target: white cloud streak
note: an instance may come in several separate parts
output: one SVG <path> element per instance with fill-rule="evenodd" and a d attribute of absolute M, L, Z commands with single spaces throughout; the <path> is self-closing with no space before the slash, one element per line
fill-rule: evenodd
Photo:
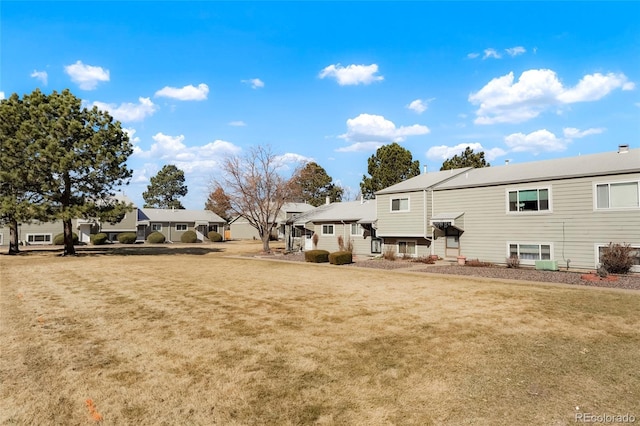
<path fill-rule="evenodd" d="M 526 49 L 524 47 L 520 46 L 518 46 L 514 47 L 505 49 L 505 51 L 509 56 L 513 57 L 526 53 Z"/>
<path fill-rule="evenodd" d="M 421 99 L 416 99 L 405 107 L 419 114 L 421 114 L 428 109 L 428 103 L 434 99 L 423 100 Z"/>
<path fill-rule="evenodd" d="M 30 77 L 34 78 L 42 82 L 42 84 L 46 86 L 48 83 L 48 73 L 45 71 L 40 71 L 34 70 L 30 75 Z"/>
<path fill-rule="evenodd" d="M 99 82 L 106 82 L 110 80 L 110 75 L 109 70 L 106 70 L 101 67 L 83 64 L 79 59 L 75 64 L 65 66 L 65 72 L 70 76 L 71 80 L 79 86 L 83 90 L 94 90 L 97 86 Z"/>
<path fill-rule="evenodd" d="M 442 145 L 431 147 L 426 153 L 426 157 L 431 160 L 446 160 L 456 155 L 459 155 L 465 151 L 467 147 L 471 148 L 476 153 L 483 151 L 485 154 L 485 159 L 490 162 L 494 160 L 498 157 L 503 156 L 508 152 L 498 147 L 489 149 L 485 149 L 480 143 L 474 142 L 476 143 L 463 143 L 453 146 Z"/>
<path fill-rule="evenodd" d="M 108 111 L 113 117 L 113 118 L 122 122 L 135 122 L 144 120 L 147 117 L 152 115 L 157 110 L 157 106 L 148 98 L 140 97 L 138 104 L 130 103 L 123 103 L 119 105 L 105 103 L 97 101 L 93 102 L 92 106 L 95 106 L 102 110 Z"/>
<path fill-rule="evenodd" d="M 484 50 L 484 54 L 483 59 L 493 58 L 496 59 L 500 59 L 501 57 L 500 53 L 498 53 L 495 49 L 491 48 L 489 48 Z"/>
<path fill-rule="evenodd" d="M 329 78 L 335 78 L 339 85 L 343 86 L 348 85 L 357 85 L 362 84 L 367 85 L 377 81 L 381 81 L 385 78 L 380 75 L 376 75 L 378 71 L 378 64 L 364 65 L 356 65 L 352 64 L 344 67 L 339 64 L 326 66 L 319 74 L 320 79 Z"/>
<path fill-rule="evenodd" d="M 355 143 L 348 147 L 339 148 L 337 151 L 342 152 L 367 150 L 373 147 L 378 147 L 385 143 L 404 141 L 407 137 L 412 136 L 428 134 L 430 130 L 427 126 L 415 124 L 410 126 L 402 126 L 398 127 L 391 121 L 386 119 L 382 116 L 366 114 L 362 114 L 352 119 L 347 119 L 347 132 L 338 137 Z"/>
<path fill-rule="evenodd" d="M 241 121 L 233 121 L 228 123 L 228 125 L 236 127 L 243 127 L 248 125 L 243 121 L 239 120 Z"/>
<path fill-rule="evenodd" d="M 245 84 L 250 85 L 252 89 L 255 89 L 262 88 L 266 85 L 264 83 L 261 79 L 257 78 L 252 78 L 254 79 L 242 80 L 240 81 Z"/>
<path fill-rule="evenodd" d="M 206 100 L 209 92 L 209 88 L 207 84 L 201 83 L 196 87 L 192 85 L 188 85 L 181 88 L 178 88 L 167 86 L 155 92 L 155 97 L 165 97 L 183 101 L 199 101 Z"/>

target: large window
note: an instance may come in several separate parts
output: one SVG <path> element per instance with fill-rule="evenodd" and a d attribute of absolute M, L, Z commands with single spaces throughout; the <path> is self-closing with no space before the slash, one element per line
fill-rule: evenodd
<path fill-rule="evenodd" d="M 363 235 L 362 234 L 362 227 L 357 223 L 352 223 L 350 226 L 350 235 L 355 236 Z"/>
<path fill-rule="evenodd" d="M 595 196 L 596 200 L 595 204 L 597 209 L 640 208 L 640 193 L 639 189 L 640 183 L 636 181 L 634 182 L 628 182 L 608 183 L 596 184 Z"/>
<path fill-rule="evenodd" d="M 391 201 L 391 211 L 396 212 L 405 211 L 409 211 L 409 198 L 392 198 Z"/>
<path fill-rule="evenodd" d="M 525 243 L 509 243 L 509 252 L 507 257 L 511 257 L 516 256 L 525 263 L 532 263 L 536 260 L 551 260 L 552 258 L 551 251 L 552 253 L 551 244 Z"/>
<path fill-rule="evenodd" d="M 52 242 L 52 234 L 28 234 L 26 235 L 27 239 L 28 244 L 51 244 Z"/>
<path fill-rule="evenodd" d="M 417 252 L 416 251 L 416 242 L 414 241 L 398 241 L 398 254 L 403 255 L 411 256 L 415 256 Z"/>
<path fill-rule="evenodd" d="M 334 235 L 334 225 L 332 224 L 324 224 L 326 225 L 322 225 L 322 235 Z"/>
<path fill-rule="evenodd" d="M 640 244 L 630 244 L 631 248 L 633 249 L 631 253 L 631 257 L 633 258 L 633 265 L 631 270 L 634 272 L 640 272 Z M 601 259 L 605 248 L 608 247 L 608 244 L 599 244 L 596 246 L 597 250 L 597 256 L 596 267 L 599 267 L 601 264 Z"/>
<path fill-rule="evenodd" d="M 550 211 L 550 192 L 548 188 L 539 188 L 537 189 L 529 189 L 508 191 L 508 206 L 509 212 L 525 212 Z"/>

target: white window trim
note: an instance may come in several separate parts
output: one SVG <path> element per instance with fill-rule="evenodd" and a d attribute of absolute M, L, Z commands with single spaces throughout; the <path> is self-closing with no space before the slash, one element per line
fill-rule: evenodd
<path fill-rule="evenodd" d="M 390 205 L 390 212 L 395 214 L 396 213 L 403 213 L 410 212 L 411 208 L 410 206 L 411 204 L 410 196 L 406 195 L 408 196 L 395 197 L 391 197 L 389 207 Z M 405 210 L 393 210 L 393 200 L 400 200 L 403 199 L 407 199 L 407 209 Z"/>
<path fill-rule="evenodd" d="M 3 245 L 4 239 L 4 235 L 1 231 L 0 233 L 0 246 Z"/>
<path fill-rule="evenodd" d="M 552 186 L 526 186 L 524 187 L 516 187 L 506 188 L 505 193 L 505 207 L 507 215 L 542 215 L 549 214 L 553 213 L 553 205 Z M 548 192 L 548 202 L 549 206 L 548 210 L 528 211 L 511 211 L 509 207 L 509 193 L 514 192 L 532 190 L 545 190 L 545 188 Z"/>
<path fill-rule="evenodd" d="M 53 237 L 52 233 L 27 233 L 25 237 L 25 241 L 30 245 L 48 245 L 53 244 Z M 48 236 L 49 240 L 44 242 L 30 242 L 29 239 L 30 236 L 38 236 L 40 235 L 44 235 Z"/>
<path fill-rule="evenodd" d="M 185 223 L 177 223 L 176 226 L 176 231 L 187 231 L 188 229 L 188 225 Z M 179 227 L 183 227 L 186 229 L 179 229 Z"/>
<path fill-rule="evenodd" d="M 359 224 L 357 223 L 351 223 L 350 226 L 350 235 L 353 236 L 362 236 L 364 228 Z M 353 226 L 356 225 L 357 225 L 358 229 L 358 233 L 354 234 L 353 231 Z"/>
<path fill-rule="evenodd" d="M 402 256 L 406 255 L 402 253 L 399 251 L 400 243 L 414 243 L 415 251 L 415 253 L 411 254 L 407 254 L 412 257 L 416 257 L 418 254 L 418 245 L 417 240 L 397 240 L 396 243 L 396 251 L 397 255 Z"/>
<path fill-rule="evenodd" d="M 608 243 L 598 243 L 594 244 L 594 264 L 596 269 L 600 267 L 601 266 L 599 256 L 599 248 L 602 247 L 606 247 L 610 244 Z M 632 248 L 640 250 L 640 243 L 631 243 L 629 244 Z M 631 269 L 632 272 L 639 272 L 640 274 L 640 266 L 633 266 Z"/>
<path fill-rule="evenodd" d="M 162 230 L 162 224 L 160 223 L 151 223 L 151 231 L 154 232 L 161 232 Z M 160 228 L 158 229 L 154 229 L 157 225 Z"/>
<path fill-rule="evenodd" d="M 636 210 L 640 209 L 640 206 L 636 207 L 619 207 L 613 208 L 609 207 L 605 208 L 597 208 L 597 186 L 600 185 L 623 184 L 624 183 L 637 183 L 639 192 L 638 196 L 640 201 L 640 180 L 631 180 L 607 181 L 598 182 L 594 182 L 592 191 L 593 197 L 593 210 L 598 212 L 617 211 L 629 211 Z"/>
<path fill-rule="evenodd" d="M 334 224 L 322 224 L 321 227 L 321 235 L 324 235 L 331 236 L 335 235 L 335 228 L 336 228 Z M 324 231 L 324 227 L 326 226 L 331 226 L 332 228 L 332 232 L 330 233 L 325 233 Z"/>
<path fill-rule="evenodd" d="M 555 260 L 554 253 L 555 253 L 554 248 L 554 243 L 550 242 L 540 242 L 518 241 L 519 242 L 513 241 L 507 241 L 506 246 L 506 258 L 510 258 L 510 245 L 518 245 L 518 253 L 520 250 L 520 245 L 535 245 L 539 246 L 539 253 L 540 251 L 540 245 L 548 245 L 550 248 L 550 260 Z M 535 265 L 535 260 L 523 259 L 518 255 L 521 264 L 528 265 Z"/>

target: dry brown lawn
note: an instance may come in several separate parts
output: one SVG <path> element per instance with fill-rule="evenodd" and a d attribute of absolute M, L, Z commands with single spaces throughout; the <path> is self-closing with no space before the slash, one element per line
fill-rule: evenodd
<path fill-rule="evenodd" d="M 227 257 L 232 252 L 258 251 L 261 246 L 231 243 L 162 249 L 155 256 L 141 248 L 131 251 L 91 250 L 69 259 L 38 250 L 18 257 L 1 256 L 0 331 L 0 424 L 68 425 L 100 423 L 114 425 L 252 425 L 336 424 L 341 425 L 456 425 L 575 424 L 576 412 L 603 415 L 632 415 L 640 422 L 640 292 L 516 283 L 357 268 Z"/>

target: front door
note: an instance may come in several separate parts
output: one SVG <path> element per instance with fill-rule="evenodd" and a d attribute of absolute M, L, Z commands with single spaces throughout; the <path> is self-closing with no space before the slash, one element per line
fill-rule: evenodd
<path fill-rule="evenodd" d="M 460 232 L 455 228 L 451 227 L 447 227 L 445 231 L 446 246 L 445 251 L 445 257 L 455 257 L 459 256 L 460 252 L 460 244 L 459 240 Z"/>

